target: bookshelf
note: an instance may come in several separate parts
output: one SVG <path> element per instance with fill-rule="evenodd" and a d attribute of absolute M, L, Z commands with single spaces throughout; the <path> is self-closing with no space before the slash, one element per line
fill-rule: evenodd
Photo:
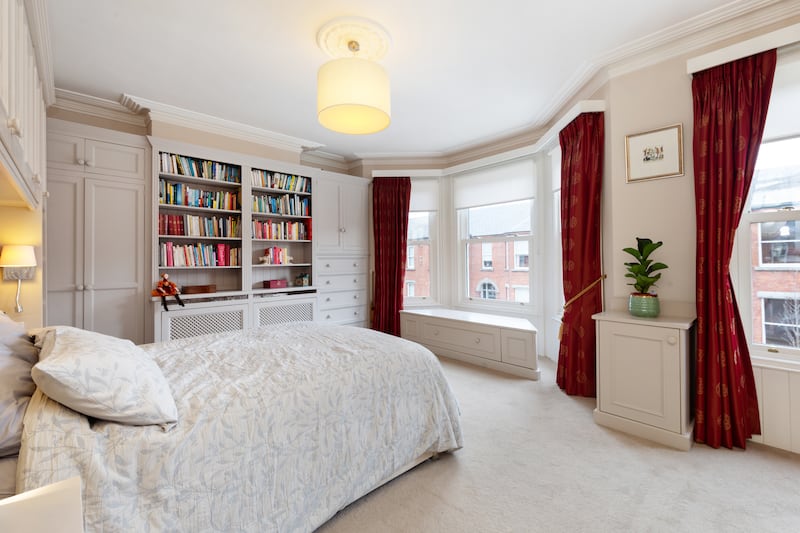
<path fill-rule="evenodd" d="M 312 181 L 310 177 L 258 168 L 250 168 L 250 184 L 251 216 L 250 226 L 251 246 L 251 288 L 257 294 L 267 294 L 277 292 L 296 292 L 309 290 L 312 278 Z"/>
<path fill-rule="evenodd" d="M 158 195 L 157 246 L 158 276 L 168 272 L 172 281 L 183 287 L 198 286 L 211 287 L 220 292 L 236 292 L 242 290 L 242 174 L 241 165 L 165 151 L 159 151 L 158 156 Z"/>

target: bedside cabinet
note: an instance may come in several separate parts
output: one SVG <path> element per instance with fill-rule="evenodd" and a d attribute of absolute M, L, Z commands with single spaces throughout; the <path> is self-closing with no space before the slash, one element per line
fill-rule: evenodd
<path fill-rule="evenodd" d="M 691 388 L 694 359 L 694 318 L 680 317 L 636 318 L 625 312 L 602 312 L 594 315 L 597 331 L 597 407 L 594 411 L 595 423 L 687 451 L 692 444 L 693 416 Z"/>

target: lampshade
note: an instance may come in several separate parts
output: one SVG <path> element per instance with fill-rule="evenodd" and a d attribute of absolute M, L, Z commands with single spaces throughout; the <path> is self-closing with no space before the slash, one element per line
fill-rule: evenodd
<path fill-rule="evenodd" d="M 388 76 L 385 71 L 379 64 L 369 60 L 352 57 L 332 60 L 321 66 L 318 72 L 318 85 L 317 106 L 319 122 L 325 127 L 334 131 L 349 134 L 366 134 L 378 132 L 389 126 L 391 117 L 390 100 L 390 85 Z"/>
<path fill-rule="evenodd" d="M 4 245 L 0 254 L 0 267 L 33 267 L 37 265 L 33 246 L 27 245 Z"/>

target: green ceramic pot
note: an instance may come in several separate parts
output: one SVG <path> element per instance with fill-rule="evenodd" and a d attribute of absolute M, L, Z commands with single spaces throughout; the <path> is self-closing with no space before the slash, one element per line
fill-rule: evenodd
<path fill-rule="evenodd" d="M 660 305 L 657 295 L 652 294 L 632 293 L 629 298 L 629 311 L 631 315 L 639 317 L 653 318 L 658 316 L 660 312 Z"/>

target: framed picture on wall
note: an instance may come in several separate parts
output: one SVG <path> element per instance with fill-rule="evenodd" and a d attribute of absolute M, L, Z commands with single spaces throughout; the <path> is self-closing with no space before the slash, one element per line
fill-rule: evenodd
<path fill-rule="evenodd" d="M 683 146 L 682 123 L 646 132 L 626 136 L 626 177 L 628 183 L 652 179 L 680 176 L 684 174 L 683 159 Z"/>

